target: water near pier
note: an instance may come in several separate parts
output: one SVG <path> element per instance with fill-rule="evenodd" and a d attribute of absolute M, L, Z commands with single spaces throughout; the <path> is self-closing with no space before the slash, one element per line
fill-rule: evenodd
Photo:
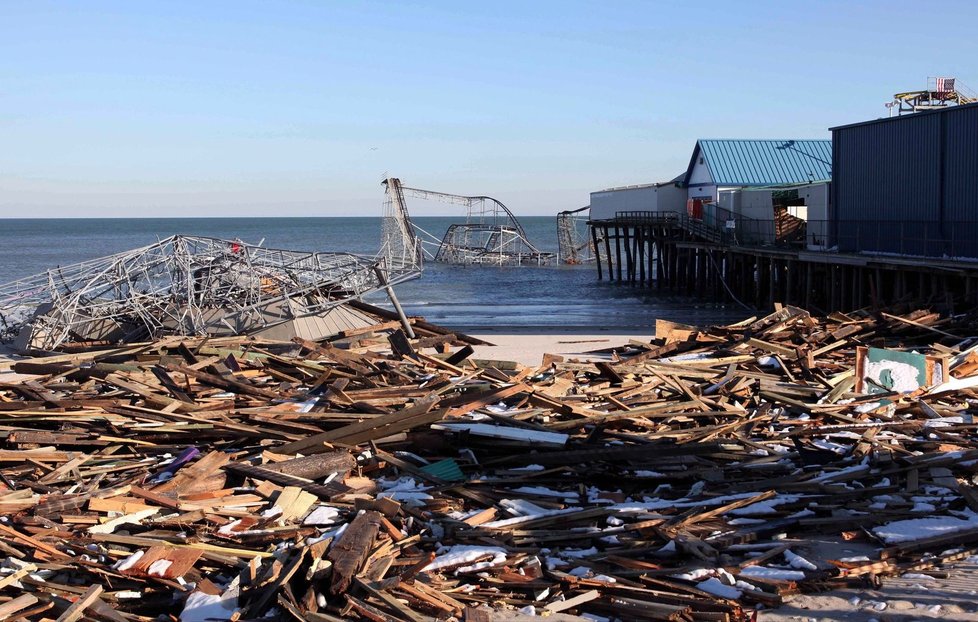
<path fill-rule="evenodd" d="M 457 329 L 473 331 L 493 328 L 524 330 L 609 330 L 650 332 L 656 318 L 700 324 L 730 321 L 743 317 L 743 310 L 656 294 L 653 290 L 598 282 L 594 266 L 500 268 L 427 263 L 422 279 L 398 286 L 397 293 L 408 313 Z M 340 251 L 375 254 L 380 245 L 380 219 L 375 217 L 355 218 L 54 219 L 0 219 L 0 284 L 60 265 L 65 265 L 154 243 L 158 239 L 179 233 L 241 240 L 270 247 L 301 250 Z M 521 217 L 529 239 L 542 250 L 556 252 L 556 223 L 553 217 Z M 414 219 L 420 227 L 440 237 L 454 218 L 422 217 Z M 383 305 L 384 297 L 370 300 Z"/>

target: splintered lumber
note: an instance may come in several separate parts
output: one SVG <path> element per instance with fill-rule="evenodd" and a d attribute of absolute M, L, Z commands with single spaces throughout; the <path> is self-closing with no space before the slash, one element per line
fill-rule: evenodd
<path fill-rule="evenodd" d="M 345 592 L 370 552 L 382 524 L 382 515 L 375 511 L 367 511 L 357 516 L 350 524 L 339 540 L 334 544 L 327 557 L 333 564 L 333 578 L 330 590 L 334 595 Z"/>
<path fill-rule="evenodd" d="M 308 479 L 316 479 L 328 476 L 333 473 L 348 473 L 356 467 L 356 461 L 353 455 L 348 451 L 325 452 L 310 456 L 301 457 L 265 465 L 266 470 L 281 473 L 289 476 Z"/>
<path fill-rule="evenodd" d="M 851 587 L 909 572 L 953 573 L 954 564 L 978 552 L 978 418 L 978 313 L 945 318 L 928 310 L 857 311 L 816 317 L 794 307 L 726 326 L 697 327 L 659 321 L 655 340 L 621 344 L 583 359 L 549 357 L 536 367 L 473 359 L 467 340 L 414 319 L 418 339 L 409 339 L 391 317 L 322 341 L 268 342 L 242 338 L 169 338 L 125 348 L 41 357 L 16 363 L 29 377 L 0 384 L 0 617 L 21 620 L 262 619 L 276 614 L 299 620 L 519 620 L 528 605 L 555 621 L 588 618 L 743 622 L 799 592 Z M 858 544 L 865 556 L 828 558 L 815 540 Z"/>

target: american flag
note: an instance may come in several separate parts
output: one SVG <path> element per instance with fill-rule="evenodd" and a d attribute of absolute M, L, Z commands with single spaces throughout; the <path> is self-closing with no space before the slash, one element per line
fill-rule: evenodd
<path fill-rule="evenodd" d="M 936 80 L 936 91 L 940 93 L 946 93 L 955 91 L 955 79 L 953 78 L 938 77 Z"/>

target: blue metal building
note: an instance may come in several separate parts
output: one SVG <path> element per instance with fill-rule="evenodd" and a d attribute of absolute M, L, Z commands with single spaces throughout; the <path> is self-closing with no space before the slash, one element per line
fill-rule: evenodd
<path fill-rule="evenodd" d="M 842 252 L 873 252 L 942 257 L 978 257 L 978 104 L 968 104 L 832 128 L 832 217 L 834 238 Z"/>

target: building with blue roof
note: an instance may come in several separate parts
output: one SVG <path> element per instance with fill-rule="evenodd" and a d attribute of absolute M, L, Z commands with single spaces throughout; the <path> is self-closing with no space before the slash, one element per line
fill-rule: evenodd
<path fill-rule="evenodd" d="M 687 170 L 671 180 L 657 183 L 610 188 L 590 193 L 591 220 L 614 219 L 617 213 L 650 212 L 701 213 L 703 205 L 720 203 L 721 194 L 745 188 L 783 186 L 824 182 L 831 178 L 832 140 L 792 139 L 701 139 L 696 142 Z M 820 204 L 827 202 L 828 191 L 825 183 L 818 190 Z M 821 206 L 819 213 L 824 214 L 826 208 Z M 769 212 L 764 218 L 774 218 Z"/>
<path fill-rule="evenodd" d="M 699 139 L 696 144 L 683 181 L 689 200 L 704 203 L 717 203 L 720 191 L 739 188 L 763 186 L 780 186 L 824 181 L 831 179 L 832 157 L 832 140 L 790 139 Z"/>

